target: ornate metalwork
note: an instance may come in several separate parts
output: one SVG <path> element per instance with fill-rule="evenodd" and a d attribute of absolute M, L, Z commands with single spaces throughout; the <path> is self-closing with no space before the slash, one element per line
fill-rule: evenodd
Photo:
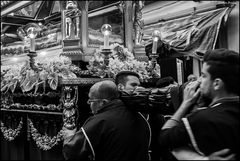
<path fill-rule="evenodd" d="M 77 104 L 76 106 L 78 99 L 78 86 L 73 86 L 75 87 L 69 86 L 63 86 L 63 90 L 62 101 L 64 109 L 63 112 L 63 127 L 67 128 L 68 129 L 74 129 L 76 126 L 76 122 L 78 117 Z M 74 95 L 72 98 L 72 92 L 73 88 L 75 91 L 74 90 Z"/>
<path fill-rule="evenodd" d="M 144 7 L 144 1 L 136 0 L 138 1 L 134 1 L 133 6 L 134 11 L 133 13 L 134 17 L 133 18 L 134 36 L 134 50 L 135 58 L 140 61 L 143 61 L 148 62 L 149 60 L 147 55 L 146 54 L 145 50 L 145 46 L 141 44 L 143 35 L 143 31 L 144 23 L 142 16 L 142 11 Z"/>
<path fill-rule="evenodd" d="M 104 55 L 104 63 L 106 66 L 107 68 L 109 64 L 109 56 L 112 52 L 111 49 L 109 49 L 105 48 L 107 49 L 102 49 L 101 53 Z"/>
<path fill-rule="evenodd" d="M 67 10 L 65 13 L 66 19 L 66 37 L 67 39 L 71 38 L 69 39 L 75 38 L 79 38 L 79 23 L 80 25 L 79 19 L 81 12 L 78 8 L 76 3 L 73 1 L 67 1 L 66 11 Z"/>
<path fill-rule="evenodd" d="M 111 78 L 73 78 L 71 79 L 64 79 L 60 80 L 60 84 L 63 85 L 76 85 L 81 86 L 92 85 L 100 81 L 106 80 L 110 80 L 115 81 Z"/>
<path fill-rule="evenodd" d="M 144 23 L 142 17 L 142 10 L 144 6 L 144 1 L 137 0 L 139 1 L 135 1 L 133 5 L 134 7 L 134 19 L 133 21 L 135 33 L 135 45 L 140 45 L 142 40 L 143 32 Z"/>
<path fill-rule="evenodd" d="M 34 51 L 28 51 L 30 52 L 26 55 L 29 56 L 30 59 L 29 60 L 31 69 L 35 70 L 36 72 L 37 68 L 35 65 L 35 61 L 34 57 L 38 56 L 36 55 L 38 54 Z"/>
<path fill-rule="evenodd" d="M 49 104 L 45 106 L 44 105 L 32 104 L 26 104 L 14 103 L 10 105 L 4 104 L 3 104 L 0 106 L 4 109 L 17 109 L 32 110 L 39 110 L 54 111 L 61 111 L 62 109 L 61 105 Z"/>

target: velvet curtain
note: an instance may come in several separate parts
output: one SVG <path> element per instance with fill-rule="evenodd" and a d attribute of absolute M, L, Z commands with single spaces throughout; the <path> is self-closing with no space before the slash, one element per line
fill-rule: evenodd
<path fill-rule="evenodd" d="M 229 14 L 233 7 L 224 7 L 221 8 L 202 13 L 194 13 L 190 16 L 178 19 L 161 22 L 151 25 L 145 26 L 144 31 L 143 41 L 145 46 L 152 44 L 152 32 L 157 28 L 160 32 L 161 41 L 167 46 L 168 50 L 172 49 L 184 56 L 192 56 L 201 59 L 206 51 L 210 49 L 214 49 L 218 38 L 219 30 L 222 24 L 226 22 Z"/>

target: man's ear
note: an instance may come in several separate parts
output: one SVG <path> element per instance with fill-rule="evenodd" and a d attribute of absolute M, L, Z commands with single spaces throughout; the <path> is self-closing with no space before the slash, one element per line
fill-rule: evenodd
<path fill-rule="evenodd" d="M 124 85 L 120 83 L 117 85 L 117 87 L 119 91 L 123 91 L 124 89 Z"/>
<path fill-rule="evenodd" d="M 222 80 L 223 79 L 217 78 L 216 78 L 213 83 L 213 86 L 214 90 L 218 90 L 223 88 L 224 84 Z"/>

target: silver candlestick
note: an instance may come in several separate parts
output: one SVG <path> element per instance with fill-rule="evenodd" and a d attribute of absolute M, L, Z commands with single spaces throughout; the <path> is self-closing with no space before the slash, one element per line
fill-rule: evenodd
<path fill-rule="evenodd" d="M 153 35 L 152 33 L 153 44 L 152 49 L 152 53 L 149 55 L 151 59 L 151 70 L 150 68 L 152 75 L 156 75 L 156 74 L 160 77 L 161 74 L 159 73 L 154 73 L 156 69 L 155 70 L 157 63 L 157 59 L 159 56 L 159 54 L 157 52 L 157 45 L 158 41 L 160 38 L 160 31 L 158 30 L 154 30 Z M 159 66 L 158 66 L 159 68 L 161 67 Z"/>

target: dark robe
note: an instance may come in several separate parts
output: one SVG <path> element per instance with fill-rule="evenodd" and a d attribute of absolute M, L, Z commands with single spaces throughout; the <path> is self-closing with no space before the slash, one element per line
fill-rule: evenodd
<path fill-rule="evenodd" d="M 211 104 L 206 108 L 198 110 L 184 118 L 182 118 L 181 122 L 176 126 L 172 128 L 162 130 L 158 138 L 161 146 L 167 148 L 172 149 L 190 145 L 198 153 L 206 156 L 216 151 L 221 150 L 225 148 L 229 148 L 232 153 L 236 153 L 239 160 L 239 150 L 240 146 L 239 141 L 240 136 L 239 129 L 239 98 L 237 95 L 235 98 L 227 99 L 222 99 Z"/>
<path fill-rule="evenodd" d="M 82 127 L 74 136 L 70 137 L 64 141 L 63 152 L 65 159 L 82 160 L 90 159 L 101 160 L 149 160 L 148 151 L 149 149 L 151 132 L 148 124 L 141 114 L 128 110 L 124 105 L 121 100 L 115 100 L 108 104 L 101 110 L 95 115 L 88 119 Z"/>

